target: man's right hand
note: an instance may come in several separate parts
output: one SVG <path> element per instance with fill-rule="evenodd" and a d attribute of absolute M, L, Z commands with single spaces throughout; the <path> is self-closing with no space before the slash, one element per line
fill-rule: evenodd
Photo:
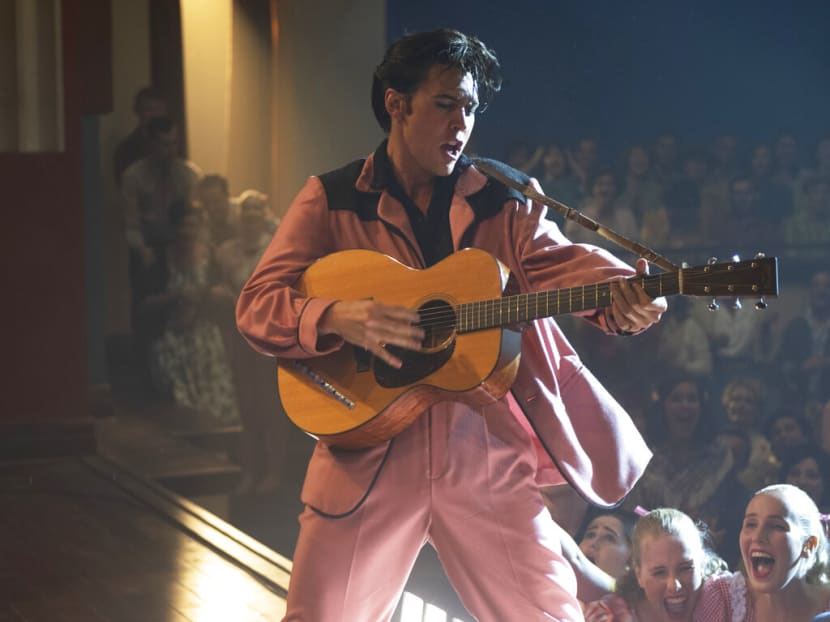
<path fill-rule="evenodd" d="M 420 350 L 425 331 L 416 325 L 420 320 L 419 314 L 404 307 L 384 304 L 370 300 L 337 301 L 323 313 L 317 330 L 321 334 L 335 334 L 352 344 L 363 348 L 372 353 L 394 368 L 401 368 L 402 361 L 390 353 L 385 346 L 392 345 L 412 350 Z"/>

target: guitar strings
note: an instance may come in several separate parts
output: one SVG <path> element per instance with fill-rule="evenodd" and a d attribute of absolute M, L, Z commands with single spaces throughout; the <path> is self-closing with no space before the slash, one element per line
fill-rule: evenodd
<path fill-rule="evenodd" d="M 514 295 L 500 298 L 451 305 L 437 309 L 429 309 L 419 312 L 421 319 L 415 326 L 427 328 L 448 328 L 457 325 L 459 315 L 480 320 L 489 317 L 494 320 L 497 312 L 500 320 L 505 316 L 510 320 L 510 315 L 517 314 L 515 321 L 523 321 L 532 308 L 537 313 L 542 303 L 548 312 L 552 303 L 558 311 L 566 302 L 571 309 L 574 305 L 574 300 L 578 298 L 584 302 L 586 288 L 576 287 Z M 601 283 L 585 287 L 590 288 L 591 296 L 596 302 L 610 290 L 610 283 Z M 584 310 L 580 308 L 573 311 Z M 501 322 L 493 324 L 498 326 Z"/>
<path fill-rule="evenodd" d="M 476 323 L 491 324 L 487 320 L 493 320 L 493 326 L 500 325 L 504 316 L 508 317 L 507 323 L 511 322 L 510 315 L 517 314 L 515 321 L 525 321 L 532 308 L 537 314 L 541 304 L 545 305 L 545 311 L 549 313 L 549 307 L 554 303 L 557 315 L 566 300 L 569 309 L 577 299 L 584 303 L 586 289 L 582 287 L 575 287 L 513 295 L 505 297 L 450 305 L 437 309 L 429 309 L 419 312 L 420 320 L 415 326 L 427 328 L 449 328 L 458 325 L 459 315 L 464 319 L 473 319 Z M 713 275 L 705 270 L 683 269 L 684 281 L 690 285 L 711 282 Z M 610 290 L 610 281 L 589 286 L 595 302 Z M 644 285 L 655 285 L 668 275 L 676 277 L 676 273 L 665 273 L 641 278 Z M 731 296 L 754 294 L 751 289 L 745 292 L 730 292 Z M 734 277 L 739 270 L 733 270 L 730 276 Z M 499 322 L 495 322 L 495 313 L 499 314 Z M 577 312 L 585 309 L 583 307 L 572 310 Z"/>

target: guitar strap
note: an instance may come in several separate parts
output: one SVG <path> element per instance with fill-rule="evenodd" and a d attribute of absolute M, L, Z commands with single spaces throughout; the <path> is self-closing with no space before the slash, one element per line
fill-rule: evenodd
<path fill-rule="evenodd" d="M 467 197 L 468 202 L 474 211 L 475 217 L 474 222 L 465 233 L 461 241 L 460 248 L 470 247 L 477 227 L 479 223 L 496 215 L 502 208 L 505 202 L 509 200 L 516 200 L 522 203 L 527 201 L 526 197 L 519 191 L 506 185 L 492 176 L 488 176 L 488 182 L 477 192 Z M 530 176 L 502 162 L 493 159 L 477 157 L 472 160 L 474 164 L 482 162 L 497 170 L 507 177 L 514 179 L 522 185 L 530 184 Z"/>

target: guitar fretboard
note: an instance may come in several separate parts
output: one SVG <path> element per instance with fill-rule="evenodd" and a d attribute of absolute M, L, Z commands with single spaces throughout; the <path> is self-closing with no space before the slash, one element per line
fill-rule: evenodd
<path fill-rule="evenodd" d="M 465 333 L 534 320 L 540 318 L 573 313 L 610 306 L 613 301 L 609 282 L 531 293 L 460 304 L 456 308 L 458 333 Z M 672 272 L 648 276 L 633 277 L 627 280 L 638 282 L 651 297 L 674 295 L 679 293 L 679 284 L 678 273 Z"/>

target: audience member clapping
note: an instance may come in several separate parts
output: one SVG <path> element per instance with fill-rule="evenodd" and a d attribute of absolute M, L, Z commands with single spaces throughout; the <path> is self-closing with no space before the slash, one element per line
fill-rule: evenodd
<path fill-rule="evenodd" d="M 729 560 L 729 544 L 733 541 L 740 520 L 734 502 L 742 497 L 743 489 L 735 478 L 733 457 L 728 449 L 713 442 L 715 434 L 715 427 L 707 401 L 705 388 L 700 379 L 692 376 L 675 375 L 662 382 L 655 397 L 657 409 L 651 423 L 655 431 L 653 444 L 654 456 L 626 502 L 626 507 L 671 507 L 676 508 L 705 523 L 712 529 L 715 543 Z"/>

